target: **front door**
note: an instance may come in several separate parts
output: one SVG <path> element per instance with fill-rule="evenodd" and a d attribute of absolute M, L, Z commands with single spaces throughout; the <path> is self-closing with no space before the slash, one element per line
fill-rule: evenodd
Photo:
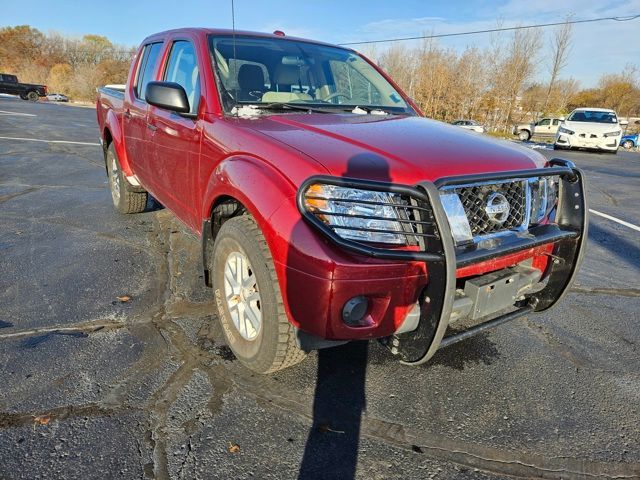
<path fill-rule="evenodd" d="M 551 133 L 551 119 L 547 118 L 544 118 L 538 122 L 536 127 L 535 130 L 535 134 L 541 136 L 549 136 Z"/>
<path fill-rule="evenodd" d="M 154 151 L 149 168 L 153 170 L 156 187 L 160 190 L 163 203 L 193 229 L 199 230 L 197 201 L 198 195 L 196 178 L 198 173 L 200 150 L 201 127 L 197 118 L 192 118 L 152 106 L 150 108 L 148 121 L 151 132 Z M 180 40 L 173 41 L 164 69 L 163 80 L 177 83 L 183 87 L 189 101 L 191 117 L 197 114 L 201 96 L 200 79 L 200 71 L 194 43 L 190 40 Z"/>

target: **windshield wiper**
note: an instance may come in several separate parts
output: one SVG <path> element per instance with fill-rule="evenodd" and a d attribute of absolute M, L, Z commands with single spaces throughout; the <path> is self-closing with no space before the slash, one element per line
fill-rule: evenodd
<path fill-rule="evenodd" d="M 292 103 L 282 102 L 273 102 L 271 103 L 257 103 L 237 104 L 235 108 L 240 108 L 245 107 L 254 108 L 262 110 L 275 110 L 279 111 L 288 110 L 294 110 L 305 111 L 311 113 L 335 113 L 335 109 L 331 109 Z"/>

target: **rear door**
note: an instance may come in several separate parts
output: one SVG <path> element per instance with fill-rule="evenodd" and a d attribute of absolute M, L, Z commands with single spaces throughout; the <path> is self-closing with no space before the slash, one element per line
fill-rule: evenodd
<path fill-rule="evenodd" d="M 177 83 L 185 89 L 190 106 L 190 115 L 181 115 L 174 112 L 151 106 L 148 119 L 151 131 L 154 152 L 150 167 L 164 204 L 173 211 L 188 225 L 195 230 L 200 229 L 197 204 L 198 192 L 197 178 L 200 152 L 201 128 L 197 115 L 201 101 L 201 69 L 194 38 L 173 38 L 163 69 L 162 80 Z"/>
<path fill-rule="evenodd" d="M 149 131 L 147 124 L 148 107 L 144 96 L 146 85 L 151 81 L 155 80 L 163 45 L 162 41 L 145 44 L 141 52 L 135 75 L 129 85 L 125 97 L 125 101 L 123 105 L 123 131 L 125 139 L 125 147 L 128 159 L 135 173 L 147 188 L 153 190 L 153 179 L 149 171 L 149 157 L 152 153 L 149 144 Z"/>

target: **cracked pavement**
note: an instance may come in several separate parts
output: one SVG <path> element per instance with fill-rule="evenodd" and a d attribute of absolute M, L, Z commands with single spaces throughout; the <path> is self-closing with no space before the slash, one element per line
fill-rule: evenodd
<path fill-rule="evenodd" d="M 322 378 L 319 374 L 319 354 L 312 354 L 302 364 L 270 376 L 257 376 L 239 365 L 222 341 L 210 290 L 202 286 L 198 240 L 167 211 L 150 201 L 147 213 L 119 216 L 112 208 L 99 146 L 0 140 L 0 479 L 66 478 L 363 478 L 548 478 L 553 479 L 640 478 L 640 287 L 640 243 L 636 231 L 592 215 L 587 255 L 576 286 L 559 307 L 544 315 L 526 317 L 442 350 L 424 367 L 404 367 L 378 343 L 346 345 L 322 352 Z M 617 156 L 561 151 L 586 171 L 592 208 L 640 225 L 639 154 L 620 152 Z M 35 114 L 37 117 L 0 116 L 1 136 L 93 142 L 98 137 L 94 110 L 1 98 L 2 110 Z M 354 388 L 354 377 L 365 381 Z"/>

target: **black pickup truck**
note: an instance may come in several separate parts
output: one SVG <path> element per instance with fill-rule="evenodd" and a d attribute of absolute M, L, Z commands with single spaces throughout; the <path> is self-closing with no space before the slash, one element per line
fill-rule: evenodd
<path fill-rule="evenodd" d="M 19 95 L 23 100 L 38 101 L 39 98 L 47 96 L 47 86 L 34 84 L 19 83 L 16 75 L 6 74 L 0 73 L 0 93 Z"/>

